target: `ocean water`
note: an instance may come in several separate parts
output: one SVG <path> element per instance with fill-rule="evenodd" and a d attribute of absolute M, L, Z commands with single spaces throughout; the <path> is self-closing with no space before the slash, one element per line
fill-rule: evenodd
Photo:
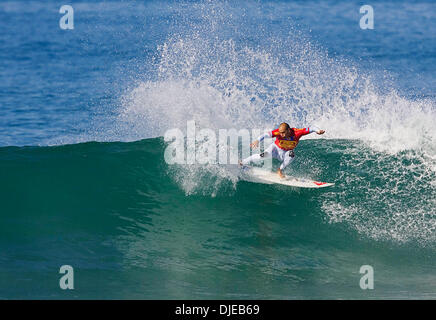
<path fill-rule="evenodd" d="M 359 26 L 361 1 L 71 1 L 74 12 L 74 30 L 63 30 L 59 26 L 61 1 L 4 1 L 0 3 L 0 251 L 0 299 L 436 299 L 436 291 L 436 63 L 436 4 L 432 1 L 381 1 L 374 2 L 374 29 L 363 30 Z M 316 125 L 326 130 L 326 134 L 305 136 L 296 149 L 296 159 L 285 172 L 290 175 L 334 182 L 336 186 L 318 190 L 293 189 L 281 186 L 258 184 L 240 180 L 231 166 L 214 164 L 172 165 L 166 163 L 164 134 L 175 127 L 184 131 L 190 119 L 201 129 L 266 129 L 285 121 L 296 127 Z M 65 264 L 74 268 L 74 290 L 61 290 L 59 268 Z M 361 266 L 373 266 L 374 289 L 361 290 Z"/>

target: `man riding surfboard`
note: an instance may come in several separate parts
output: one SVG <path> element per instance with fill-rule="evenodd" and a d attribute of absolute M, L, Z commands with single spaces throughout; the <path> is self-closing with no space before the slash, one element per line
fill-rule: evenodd
<path fill-rule="evenodd" d="M 277 129 L 269 131 L 262 135 L 256 140 L 249 145 L 253 149 L 259 145 L 259 142 L 263 140 L 267 137 L 272 138 L 276 138 L 274 143 L 273 143 L 263 152 L 259 154 L 254 154 L 239 162 L 240 165 L 246 165 L 253 161 L 254 162 L 262 160 L 271 157 L 277 159 L 282 162 L 277 172 L 280 178 L 285 178 L 283 171 L 295 158 L 294 150 L 302 136 L 315 132 L 320 135 L 326 132 L 316 127 L 310 127 L 298 129 L 299 128 L 292 128 L 286 123 L 281 123 Z"/>

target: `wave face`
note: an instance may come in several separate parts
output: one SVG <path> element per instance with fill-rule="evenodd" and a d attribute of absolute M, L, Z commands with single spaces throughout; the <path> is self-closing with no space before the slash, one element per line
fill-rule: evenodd
<path fill-rule="evenodd" d="M 77 290 L 74 297 L 128 298 L 249 298 L 367 298 L 369 294 L 359 288 L 359 266 L 368 264 L 373 266 L 377 275 L 377 289 L 369 297 L 400 298 L 415 297 L 434 298 L 434 282 L 428 281 L 434 274 L 435 247 L 436 243 L 434 211 L 436 190 L 434 172 L 426 170 L 424 164 L 417 161 L 412 152 L 390 155 L 376 152 L 357 140 L 302 140 L 292 171 L 294 175 L 336 182 L 331 189 L 305 190 L 239 181 L 234 177 L 225 179 L 211 171 L 196 172 L 189 177 L 198 188 L 186 194 L 186 182 L 177 178 L 177 169 L 166 164 L 163 158 L 165 143 L 161 137 L 134 142 L 90 143 L 48 147 L 6 147 L 0 149 L 2 212 L 0 219 L 0 238 L 2 277 L 2 298 L 21 297 L 63 298 L 68 296 L 56 288 L 58 267 L 69 264 L 75 267 Z M 20 285 L 12 288 L 10 279 Z"/>

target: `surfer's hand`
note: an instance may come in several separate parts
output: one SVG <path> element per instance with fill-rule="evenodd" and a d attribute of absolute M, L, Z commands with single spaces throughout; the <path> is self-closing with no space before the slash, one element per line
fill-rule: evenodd
<path fill-rule="evenodd" d="M 253 142 L 250 144 L 250 146 L 253 150 L 255 148 L 259 145 L 259 141 L 257 140 Z"/>
<path fill-rule="evenodd" d="M 318 135 L 324 134 L 325 132 L 325 130 L 320 130 L 316 132 Z"/>

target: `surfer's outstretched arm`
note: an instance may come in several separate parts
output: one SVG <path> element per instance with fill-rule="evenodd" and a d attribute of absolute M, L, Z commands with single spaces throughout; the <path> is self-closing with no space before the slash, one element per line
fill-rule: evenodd
<path fill-rule="evenodd" d="M 311 126 L 307 128 L 306 127 L 307 133 L 304 134 L 309 134 L 315 132 L 319 135 L 324 134 L 325 132 L 325 130 L 319 129 L 319 128 L 315 126 Z"/>
<path fill-rule="evenodd" d="M 272 130 L 268 130 L 270 131 L 267 131 L 263 134 L 256 139 L 258 140 L 253 141 L 250 145 L 250 146 L 252 149 L 257 147 L 258 146 L 260 141 L 263 141 L 266 137 L 271 138 L 272 138 Z"/>

